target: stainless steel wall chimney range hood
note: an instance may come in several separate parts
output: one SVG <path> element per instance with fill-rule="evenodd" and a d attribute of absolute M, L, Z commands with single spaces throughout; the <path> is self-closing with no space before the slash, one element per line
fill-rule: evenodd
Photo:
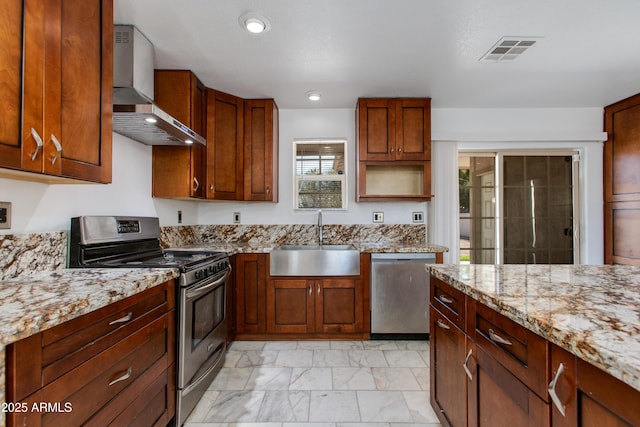
<path fill-rule="evenodd" d="M 131 25 L 114 25 L 114 77 L 113 100 L 113 131 L 145 144 L 150 145 L 177 145 L 182 146 L 190 144 L 206 145 L 206 139 L 161 109 L 153 103 L 154 87 L 154 54 L 153 45 L 141 32 Z"/>

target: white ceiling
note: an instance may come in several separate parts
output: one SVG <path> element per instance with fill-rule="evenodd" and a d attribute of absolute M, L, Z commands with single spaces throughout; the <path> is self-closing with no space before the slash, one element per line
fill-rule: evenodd
<path fill-rule="evenodd" d="M 601 107 L 640 92 L 640 0 L 115 0 L 115 23 L 135 25 L 155 45 L 156 67 L 190 69 L 209 87 L 246 98 L 273 97 L 281 109 L 308 108 L 354 108 L 358 97 L 395 96 L 428 96 L 435 108 L 512 107 Z M 479 62 L 480 58 L 503 36 L 538 36 L 543 38 L 514 62 L 493 63 Z M 244 12 L 256 12 L 268 18 L 272 26 L 270 32 L 253 36 L 239 26 L 238 19 Z M 309 89 L 323 92 L 322 101 L 313 104 L 303 96 Z"/>

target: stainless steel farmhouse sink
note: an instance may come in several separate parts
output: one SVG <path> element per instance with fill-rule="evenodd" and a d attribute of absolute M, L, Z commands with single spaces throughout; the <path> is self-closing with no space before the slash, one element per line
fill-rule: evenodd
<path fill-rule="evenodd" d="M 270 275 L 275 276 L 347 276 L 360 274 L 360 251 L 351 245 L 282 245 L 273 249 L 270 254 Z"/>

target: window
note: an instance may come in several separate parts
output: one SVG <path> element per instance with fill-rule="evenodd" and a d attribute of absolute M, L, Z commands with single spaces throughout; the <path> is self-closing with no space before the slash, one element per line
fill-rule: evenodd
<path fill-rule="evenodd" d="M 294 201 L 296 209 L 346 209 L 346 140 L 318 140 L 306 141 L 294 141 L 295 162 L 294 166 L 295 170 Z"/>

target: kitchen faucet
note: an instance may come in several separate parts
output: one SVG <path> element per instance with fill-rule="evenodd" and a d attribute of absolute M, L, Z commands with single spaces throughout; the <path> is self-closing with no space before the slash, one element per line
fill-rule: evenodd
<path fill-rule="evenodd" d="M 323 229 L 322 216 L 322 212 L 320 209 L 318 212 L 318 242 L 321 247 L 323 243 Z"/>

